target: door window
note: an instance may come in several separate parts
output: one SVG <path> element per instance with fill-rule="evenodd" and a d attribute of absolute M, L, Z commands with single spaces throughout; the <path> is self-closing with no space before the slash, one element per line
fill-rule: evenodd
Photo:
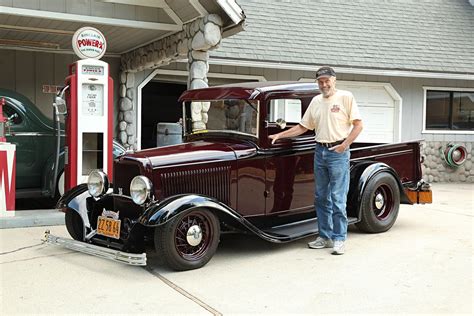
<path fill-rule="evenodd" d="M 268 121 L 271 123 L 277 122 L 278 119 L 282 119 L 289 123 L 298 123 L 301 121 L 302 113 L 302 104 L 301 100 L 297 99 L 272 99 L 268 108 Z"/>

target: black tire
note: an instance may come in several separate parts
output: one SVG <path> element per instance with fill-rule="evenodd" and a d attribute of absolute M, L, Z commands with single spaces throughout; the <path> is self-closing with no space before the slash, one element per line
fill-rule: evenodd
<path fill-rule="evenodd" d="M 362 195 L 361 202 L 361 221 L 356 224 L 359 230 L 369 233 L 380 233 L 389 230 L 394 224 L 398 216 L 400 203 L 400 191 L 396 180 L 390 173 L 382 172 L 370 179 Z"/>
<path fill-rule="evenodd" d="M 174 270 L 188 270 L 200 268 L 208 262 L 216 252 L 220 237 L 220 225 L 217 217 L 211 211 L 204 209 L 193 209 L 193 210 L 180 214 L 164 225 L 156 228 L 154 237 L 155 247 L 158 256 L 162 257 L 165 263 Z M 200 242 L 193 246 L 188 240 L 187 235 L 191 228 L 196 225 L 199 227 L 201 234 L 190 236 L 192 242 Z"/>
<path fill-rule="evenodd" d="M 66 213 L 65 214 L 65 221 L 67 230 L 72 238 L 79 241 L 83 241 L 84 240 L 84 236 L 83 221 L 80 215 L 75 211 L 71 209 L 67 209 Z"/>

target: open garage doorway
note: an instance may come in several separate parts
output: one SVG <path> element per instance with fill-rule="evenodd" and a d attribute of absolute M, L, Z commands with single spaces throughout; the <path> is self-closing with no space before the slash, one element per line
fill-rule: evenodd
<path fill-rule="evenodd" d="M 187 88 L 186 82 L 190 72 L 183 70 L 155 69 L 138 87 L 137 110 L 137 150 L 155 147 L 157 146 L 157 123 L 174 123 L 178 122 L 182 115 L 182 104 L 177 103 L 178 98 Z M 263 76 L 234 74 L 214 73 L 207 73 L 209 87 L 213 86 L 240 82 L 263 81 L 267 81 Z"/>
<path fill-rule="evenodd" d="M 175 83 L 151 81 L 143 87 L 142 92 L 141 119 L 141 148 L 143 149 L 155 147 L 157 146 L 157 123 L 177 123 L 182 116 L 182 106 L 178 101 L 179 96 L 186 90 L 186 83 Z"/>

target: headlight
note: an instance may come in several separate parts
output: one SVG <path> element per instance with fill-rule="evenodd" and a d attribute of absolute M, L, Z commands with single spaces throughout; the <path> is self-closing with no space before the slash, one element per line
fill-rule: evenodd
<path fill-rule="evenodd" d="M 106 174 L 103 172 L 99 170 L 94 170 L 92 171 L 91 171 L 88 177 L 87 185 L 89 193 L 94 197 L 98 197 L 106 193 L 109 187 L 109 182 Z"/>
<path fill-rule="evenodd" d="M 152 188 L 152 184 L 151 182 L 147 177 L 143 176 L 137 176 L 135 177 L 134 177 L 130 185 L 130 194 L 132 199 L 136 204 L 140 205 L 146 202 L 150 197 L 151 192 Z"/>

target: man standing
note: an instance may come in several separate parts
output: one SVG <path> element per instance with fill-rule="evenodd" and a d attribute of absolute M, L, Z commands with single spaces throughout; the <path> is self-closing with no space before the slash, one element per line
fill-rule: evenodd
<path fill-rule="evenodd" d="M 316 78 L 321 94 L 313 98 L 300 123 L 288 130 L 269 136 L 273 144 L 279 139 L 301 135 L 308 130 L 314 130 L 316 142 L 314 161 L 315 193 L 315 206 L 318 219 L 319 236 L 313 241 L 307 244 L 310 248 L 317 249 L 333 247 L 332 254 L 344 255 L 348 224 L 346 209 L 347 194 L 349 189 L 349 162 L 350 156 L 349 147 L 363 129 L 363 125 L 356 101 L 350 92 L 336 89 L 336 72 L 330 67 L 322 67 L 316 71 Z"/>

